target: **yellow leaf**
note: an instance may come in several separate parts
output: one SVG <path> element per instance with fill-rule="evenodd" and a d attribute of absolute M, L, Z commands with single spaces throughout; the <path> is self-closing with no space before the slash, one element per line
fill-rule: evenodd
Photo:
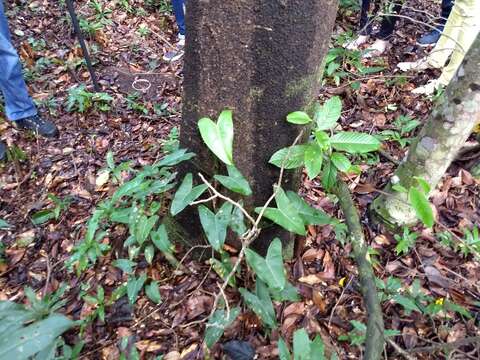
<path fill-rule="evenodd" d="M 444 303 L 444 298 L 438 298 L 435 302 L 436 305 L 443 305 Z"/>
<path fill-rule="evenodd" d="M 344 287 L 346 279 L 348 278 L 344 277 L 340 279 L 338 283 L 340 287 Z"/>

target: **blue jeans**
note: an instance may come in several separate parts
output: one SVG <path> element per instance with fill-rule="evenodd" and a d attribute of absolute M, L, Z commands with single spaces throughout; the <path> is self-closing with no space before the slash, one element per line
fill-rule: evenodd
<path fill-rule="evenodd" d="M 32 99 L 29 95 L 26 85 L 23 78 L 22 67 L 17 53 L 12 44 L 6 16 L 4 11 L 3 0 L 0 0 L 0 89 L 3 94 L 5 102 L 5 110 L 7 118 L 13 121 L 36 115 L 37 111 Z"/>
<path fill-rule="evenodd" d="M 185 10 L 184 6 L 185 2 L 184 0 L 172 0 L 172 4 L 176 20 L 179 30 L 180 35 L 185 35 Z"/>

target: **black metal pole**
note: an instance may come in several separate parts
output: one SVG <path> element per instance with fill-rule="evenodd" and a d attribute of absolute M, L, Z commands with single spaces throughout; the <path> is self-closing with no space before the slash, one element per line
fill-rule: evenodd
<path fill-rule="evenodd" d="M 99 85 L 93 68 L 88 50 L 86 46 L 85 40 L 82 33 L 80 29 L 79 23 L 74 8 L 73 0 L 66 0 L 67 8 L 72 21 L 73 29 L 74 27 L 74 32 L 79 42 L 86 62 L 87 68 L 90 74 L 93 84 L 94 88 L 96 92 L 100 92 L 101 90 Z"/>

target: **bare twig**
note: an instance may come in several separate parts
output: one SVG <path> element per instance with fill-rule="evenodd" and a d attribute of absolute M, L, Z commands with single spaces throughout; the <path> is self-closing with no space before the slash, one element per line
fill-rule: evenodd
<path fill-rule="evenodd" d="M 348 282 L 346 286 L 343 289 L 340 296 L 334 306 L 331 312 L 328 323 L 327 327 L 330 328 L 331 323 L 332 319 L 337 307 L 340 303 L 341 299 L 342 299 L 344 294 L 346 290 L 350 285 L 353 279 L 353 277 L 351 277 Z"/>
<path fill-rule="evenodd" d="M 480 344 L 480 336 L 475 336 L 473 337 L 469 337 L 455 341 L 447 343 L 438 343 L 430 346 L 420 347 L 414 348 L 407 351 L 410 353 L 416 353 L 425 352 L 432 353 L 436 351 L 443 350 L 450 350 L 455 349 L 462 346 L 468 345 L 476 342 L 478 347 Z"/>

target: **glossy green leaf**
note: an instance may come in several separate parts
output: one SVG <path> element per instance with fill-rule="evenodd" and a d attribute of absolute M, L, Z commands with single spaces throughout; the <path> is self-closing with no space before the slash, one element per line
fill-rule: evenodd
<path fill-rule="evenodd" d="M 193 153 L 189 153 L 188 154 L 187 149 L 180 149 L 166 156 L 156 164 L 156 165 L 160 167 L 169 166 L 173 166 L 190 159 L 194 157 L 196 155 Z"/>
<path fill-rule="evenodd" d="M 327 130 L 333 128 L 336 124 L 341 115 L 342 105 L 341 99 L 336 95 L 325 102 L 324 105 L 317 109 L 314 116 L 314 120 L 317 125 L 317 130 Z"/>
<path fill-rule="evenodd" d="M 428 227 L 433 227 L 434 223 L 434 217 L 432 208 L 427 198 L 424 193 L 423 193 L 415 187 L 411 187 L 409 191 L 409 201 L 411 205 L 415 211 L 418 218 Z"/>
<path fill-rule="evenodd" d="M 279 338 L 278 343 L 279 359 L 282 360 L 291 360 L 291 355 L 288 348 L 286 343 L 285 342 L 282 338 Z"/>
<path fill-rule="evenodd" d="M 116 267 L 120 269 L 127 274 L 132 274 L 135 266 L 137 265 L 137 263 L 128 259 L 116 259 L 112 264 Z"/>
<path fill-rule="evenodd" d="M 350 153 L 365 153 L 378 150 L 380 147 L 380 141 L 373 136 L 365 133 L 353 132 L 339 132 L 330 138 L 330 143 L 332 147 L 339 151 L 344 151 Z"/>
<path fill-rule="evenodd" d="M 210 118 L 202 118 L 198 123 L 198 125 L 202 139 L 209 149 L 223 162 L 228 165 L 233 165 L 233 127 L 232 112 L 229 110 L 224 110 L 220 115 L 216 125 Z"/>
<path fill-rule="evenodd" d="M 336 184 L 337 180 L 337 168 L 333 165 L 331 161 L 326 161 L 325 165 L 323 169 L 322 184 L 324 188 L 328 191 Z"/>
<path fill-rule="evenodd" d="M 161 224 L 157 230 L 151 233 L 151 238 L 153 243 L 163 254 L 166 258 L 172 265 L 176 266 L 178 263 L 173 254 L 175 249 L 173 244 L 170 242 L 166 228 L 164 224 Z"/>
<path fill-rule="evenodd" d="M 288 191 L 287 195 L 291 203 L 299 214 L 303 221 L 305 225 L 323 225 L 332 224 L 333 222 L 331 217 L 321 210 L 312 207 L 302 198 L 296 193 L 292 191 Z"/>
<path fill-rule="evenodd" d="M 180 186 L 176 192 L 173 200 L 171 206 L 170 211 L 173 216 L 177 215 L 179 213 L 186 208 L 189 204 L 193 202 L 208 188 L 207 185 L 203 184 L 192 188 L 193 184 L 193 178 L 191 173 L 188 173 L 184 178 Z"/>
<path fill-rule="evenodd" d="M 146 280 L 147 276 L 145 273 L 141 273 L 143 274 L 136 278 L 133 276 L 128 279 L 127 284 L 127 295 L 129 302 L 133 305 L 136 301 L 138 297 L 139 292 L 141 291 Z"/>
<path fill-rule="evenodd" d="M 225 202 L 219 210 L 217 214 L 213 213 L 210 209 L 203 205 L 199 206 L 198 210 L 201 224 L 209 242 L 216 251 L 220 251 L 222 248 L 225 241 L 227 230 L 228 224 L 230 223 L 232 210 L 232 204 Z"/>
<path fill-rule="evenodd" d="M 269 290 L 273 300 L 281 302 L 286 301 L 296 302 L 301 301 L 301 297 L 299 295 L 298 289 L 286 280 L 285 287 L 281 290 L 279 290 L 270 288 Z"/>
<path fill-rule="evenodd" d="M 422 189 L 425 194 L 427 194 L 430 192 L 431 188 L 429 183 L 424 179 L 420 177 L 414 177 L 415 181 L 416 179 L 419 185 Z"/>
<path fill-rule="evenodd" d="M 311 343 L 310 346 L 310 351 L 311 359 L 314 360 L 326 360 L 325 353 L 325 348 L 324 343 L 320 335 L 317 335 Z"/>
<path fill-rule="evenodd" d="M 287 122 L 295 124 L 301 124 L 301 125 L 310 123 L 312 120 L 308 114 L 302 111 L 297 111 L 291 113 L 287 115 Z"/>
<path fill-rule="evenodd" d="M 233 209 L 229 226 L 237 235 L 241 236 L 245 234 L 247 230 L 244 220 L 244 216 L 243 212 L 239 208 L 235 206 Z M 240 200 L 240 205 L 244 205 L 243 204 Z"/>
<path fill-rule="evenodd" d="M 56 314 L 52 314 L 45 319 L 24 327 L 19 328 L 6 334 L 0 338 L 0 359 L 5 359 L 26 360 L 49 346 L 65 331 L 74 326 L 74 322 L 62 315 Z"/>
<path fill-rule="evenodd" d="M 347 172 L 349 171 L 351 167 L 351 163 L 347 157 L 343 154 L 337 152 L 333 152 L 330 158 L 330 159 L 337 169 L 343 172 Z"/>
<path fill-rule="evenodd" d="M 158 282 L 156 281 L 151 281 L 149 285 L 146 286 L 145 291 L 146 294 L 149 299 L 156 304 L 160 304 L 162 302 L 161 295 L 159 289 Z"/>
<path fill-rule="evenodd" d="M 55 215 L 53 211 L 49 209 L 45 209 L 37 212 L 32 215 L 32 223 L 35 225 L 39 225 L 47 222 L 55 218 Z"/>
<path fill-rule="evenodd" d="M 265 325 L 271 329 L 277 328 L 275 313 L 271 299 L 265 297 L 265 291 L 260 291 L 260 295 L 258 292 L 258 287 L 263 285 L 261 285 L 261 280 L 257 280 L 257 290 L 257 294 L 253 294 L 244 288 L 240 288 L 239 290 L 246 304 L 251 310 L 255 312 Z M 268 297 L 268 289 L 266 294 Z"/>
<path fill-rule="evenodd" d="M 315 131 L 315 139 L 317 143 L 320 147 L 323 150 L 327 149 L 330 145 L 330 136 L 324 131 Z"/>
<path fill-rule="evenodd" d="M 304 161 L 307 172 L 309 179 L 315 179 L 321 171 L 323 159 L 323 154 L 321 148 L 316 143 L 312 143 L 306 146 L 304 157 Z"/>
<path fill-rule="evenodd" d="M 141 215 L 138 219 L 137 223 L 135 227 L 135 237 L 138 244 L 141 245 L 146 241 L 159 218 L 157 215 L 151 216 L 152 217 L 148 217 L 145 215 Z"/>
<path fill-rule="evenodd" d="M 220 182 L 223 186 L 232 191 L 249 197 L 252 193 L 252 191 L 247 180 L 243 176 L 237 168 L 231 165 L 227 165 L 227 169 L 229 176 L 217 175 L 214 176 L 215 179 Z"/>
<path fill-rule="evenodd" d="M 245 250 L 245 254 L 248 265 L 252 268 L 257 276 L 271 288 L 281 290 L 285 288 L 286 279 L 282 254 L 282 242 L 277 238 L 272 241 L 269 247 L 265 259 L 254 251 L 248 248 Z"/>
<path fill-rule="evenodd" d="M 144 254 L 145 258 L 146 262 L 151 265 L 152 264 L 155 253 L 155 249 L 153 245 L 147 245 L 144 250 Z"/>
<path fill-rule="evenodd" d="M 394 301 L 399 304 L 405 309 L 407 317 L 413 311 L 418 311 L 416 312 L 422 313 L 421 309 L 418 307 L 414 300 L 405 296 L 399 294 L 395 294 L 393 298 Z"/>
<path fill-rule="evenodd" d="M 210 319 L 206 326 L 205 335 L 205 343 L 208 348 L 210 348 L 220 339 L 223 334 L 225 329 L 232 324 L 235 319 L 237 318 L 241 311 L 239 307 L 234 307 L 236 308 L 231 309 L 228 317 L 226 311 L 222 309 L 216 310 L 212 317 Z"/>
<path fill-rule="evenodd" d="M 303 165 L 304 161 L 304 154 L 306 149 L 306 145 L 295 145 L 287 148 L 283 148 L 274 153 L 268 162 L 280 168 L 283 166 L 286 169 L 292 169 L 297 168 Z"/>
<path fill-rule="evenodd" d="M 293 348 L 294 360 L 313 360 L 310 355 L 310 340 L 306 331 L 303 327 L 294 332 L 293 337 Z"/>

